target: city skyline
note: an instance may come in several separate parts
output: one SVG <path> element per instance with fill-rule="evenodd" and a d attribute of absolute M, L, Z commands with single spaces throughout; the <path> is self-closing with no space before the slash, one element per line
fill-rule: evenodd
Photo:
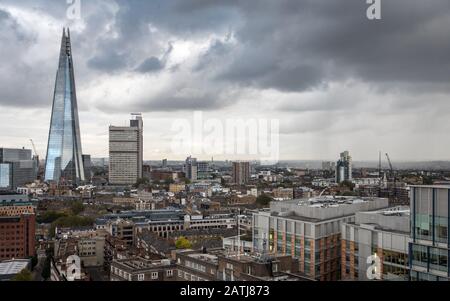
<path fill-rule="evenodd" d="M 6 30 L 0 35 L 3 71 L 0 77 L 0 123 L 3 147 L 30 147 L 27 140 L 32 137 L 42 158 L 46 149 L 54 76 L 54 63 L 60 31 L 63 26 L 70 26 L 77 58 L 76 65 L 81 135 L 85 152 L 95 157 L 108 157 L 108 125 L 124 123 L 131 112 L 145 113 L 144 160 L 155 160 L 165 158 L 182 160 L 188 155 L 172 155 L 170 147 L 171 136 L 170 123 L 179 117 L 191 119 L 193 110 L 203 110 L 206 118 L 276 118 L 280 120 L 280 160 L 335 160 L 340 152 L 348 149 L 356 160 L 377 160 L 379 150 L 390 153 L 397 161 L 450 160 L 450 146 L 447 142 L 448 122 L 448 55 L 450 47 L 445 30 L 449 9 L 445 1 L 437 1 L 432 8 L 418 1 L 399 0 L 383 4 L 383 19 L 375 22 L 366 19 L 364 1 L 347 1 L 343 3 L 284 1 L 280 3 L 262 2 L 256 5 L 239 2 L 202 5 L 197 1 L 143 3 L 131 1 L 83 1 L 79 20 L 66 20 L 67 2 L 4 0 L 0 5 L 0 22 Z M 217 160 L 251 160 L 251 156 L 214 155 Z M 415 52 L 404 52 L 410 48 L 416 48 Z"/>

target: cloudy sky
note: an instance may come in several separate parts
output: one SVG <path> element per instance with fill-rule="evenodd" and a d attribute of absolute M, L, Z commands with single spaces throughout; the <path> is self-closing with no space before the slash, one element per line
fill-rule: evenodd
<path fill-rule="evenodd" d="M 224 1 L 198 0 L 145 1 L 141 0 L 81 0 L 80 20 L 67 19 L 67 0 L 0 0 L 0 147 L 30 147 L 29 138 L 33 138 L 41 155 L 45 155 L 60 40 L 63 26 L 70 26 L 74 58 L 83 151 L 97 157 L 108 156 L 108 125 L 125 125 L 131 112 L 143 112 L 145 120 L 145 159 L 182 159 L 186 156 L 172 153 L 171 144 L 174 134 L 171 125 L 176 118 L 192 118 L 194 111 L 203 111 L 204 118 L 280 120 L 280 159 L 336 159 L 341 151 L 349 149 L 355 160 L 377 160 L 379 150 L 389 153 L 394 161 L 450 159 L 450 2 L 446 0 L 382 0 L 382 20 L 367 20 L 365 0 L 228 0 Z M 239 159 L 232 156 L 216 156 L 217 159 Z M 210 158 L 204 154 L 197 154 L 201 158 Z"/>

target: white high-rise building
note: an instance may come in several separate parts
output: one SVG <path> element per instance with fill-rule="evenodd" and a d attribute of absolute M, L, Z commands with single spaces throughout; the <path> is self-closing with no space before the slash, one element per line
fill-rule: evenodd
<path fill-rule="evenodd" d="M 336 183 L 340 183 L 344 181 L 352 181 L 352 158 L 347 150 L 344 152 L 340 154 L 340 159 L 337 161 L 336 166 Z"/>
<path fill-rule="evenodd" d="M 109 131 L 109 183 L 115 185 L 132 185 L 136 183 L 138 179 L 143 178 L 143 120 L 141 114 L 132 114 L 129 127 L 122 127 L 110 126 Z"/>
<path fill-rule="evenodd" d="M 197 159 L 190 156 L 186 159 L 184 167 L 184 171 L 186 175 L 186 178 L 190 180 L 191 181 L 196 181 L 198 177 L 198 166 Z"/>

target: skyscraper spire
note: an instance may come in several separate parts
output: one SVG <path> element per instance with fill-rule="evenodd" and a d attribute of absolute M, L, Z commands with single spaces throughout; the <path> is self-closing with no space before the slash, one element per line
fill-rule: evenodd
<path fill-rule="evenodd" d="M 52 112 L 45 168 L 45 180 L 58 182 L 63 181 L 67 183 L 79 184 L 85 180 L 82 156 L 81 138 L 80 135 L 78 114 L 76 93 L 73 63 L 69 29 L 63 28 L 63 31 L 59 61 L 55 84 Z"/>

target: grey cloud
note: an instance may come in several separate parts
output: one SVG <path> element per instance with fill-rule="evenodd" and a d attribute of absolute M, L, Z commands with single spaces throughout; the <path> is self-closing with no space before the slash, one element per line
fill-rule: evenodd
<path fill-rule="evenodd" d="M 153 56 L 149 58 L 144 61 L 134 70 L 142 73 L 151 73 L 163 70 L 166 67 L 167 61 L 170 55 L 173 50 L 173 44 L 171 43 L 170 42 L 168 48 L 160 60 L 159 58 Z"/>
<path fill-rule="evenodd" d="M 103 71 L 123 71 L 127 66 L 127 57 L 125 54 L 119 53 L 113 50 L 111 50 L 104 52 L 100 53 L 88 60 L 88 65 L 89 67 Z"/>
<path fill-rule="evenodd" d="M 380 91 L 402 88 L 402 93 L 410 93 L 416 86 L 448 92 L 448 82 L 450 78 L 450 42 L 446 30 L 450 25 L 450 8 L 447 0 L 434 0 L 432 6 L 420 0 L 395 0 L 382 2 L 382 21 L 370 21 L 366 19 L 367 4 L 360 0 L 321 1 L 299 0 L 263 0 L 256 2 L 240 0 L 217 2 L 202 0 L 149 1 L 133 0 L 115 0 L 119 11 L 96 8 L 107 3 L 101 0 L 82 2 L 88 7 L 84 9 L 85 28 L 77 35 L 80 52 L 75 52 L 76 62 L 80 62 L 80 80 L 95 77 L 97 71 L 119 75 L 123 72 L 134 71 L 145 73 L 160 71 L 168 67 L 174 76 L 182 71 L 180 66 L 166 66 L 168 57 L 157 55 L 167 50 L 159 48 L 161 36 L 184 40 L 213 37 L 211 45 L 199 58 L 192 71 L 198 76 L 204 78 L 217 94 L 211 96 L 220 99 L 223 93 L 219 88 L 226 90 L 230 87 L 253 88 L 260 90 L 273 89 L 285 92 L 298 92 L 324 89 L 329 82 L 342 82 L 353 79 L 364 82 Z M 67 4 L 50 5 L 46 0 L 20 2 L 6 0 L 8 4 L 23 7 L 35 7 L 40 10 L 48 9 L 52 16 L 59 16 L 63 21 Z M 214 37 L 228 35 L 229 31 L 233 33 L 234 42 Z M 150 24 L 160 32 L 159 38 L 149 31 Z M 186 87 L 192 86 L 196 77 L 186 80 Z M 202 98 L 206 102 L 211 102 L 210 98 Z M 231 98 L 227 103 L 239 101 Z"/>
<path fill-rule="evenodd" d="M 151 57 L 142 62 L 142 64 L 135 70 L 142 73 L 146 73 L 159 71 L 163 69 L 164 69 L 164 63 L 160 62 L 162 61 L 155 57 Z"/>

